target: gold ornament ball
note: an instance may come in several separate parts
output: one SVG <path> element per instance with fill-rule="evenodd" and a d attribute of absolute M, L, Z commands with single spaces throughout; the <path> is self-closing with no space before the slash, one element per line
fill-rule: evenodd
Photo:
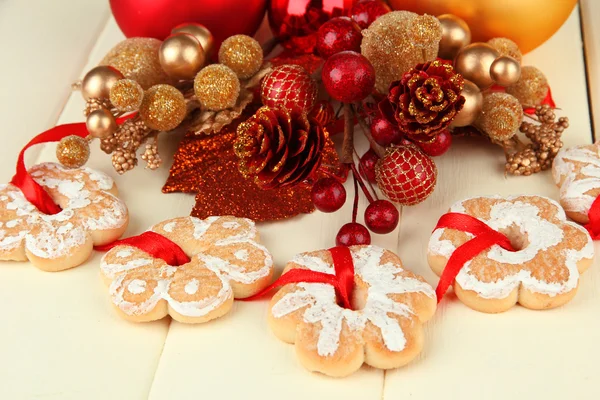
<path fill-rule="evenodd" d="M 88 161 L 90 154 L 90 149 L 88 141 L 81 137 L 74 135 L 68 136 L 61 139 L 58 144 L 56 150 L 56 156 L 59 162 L 64 166 L 68 168 L 78 168 L 83 166 Z"/>
<path fill-rule="evenodd" d="M 503 0 L 499 1 L 487 0 L 388 0 L 389 5 L 394 9 L 406 10 L 421 14 L 425 13 L 433 15 L 453 14 L 465 21 L 471 29 L 473 41 L 484 42 L 496 37 L 507 37 L 516 42 L 523 53 L 527 53 L 541 44 L 553 35 L 567 19 L 575 7 L 577 0 Z"/>
<path fill-rule="evenodd" d="M 198 40 L 190 34 L 184 33 L 178 33 L 165 39 L 161 46 L 159 53 L 159 57 L 162 68 L 169 76 L 177 80 L 189 80 L 193 79 L 198 71 L 202 68 L 205 63 L 206 59 L 204 51 Z"/>
<path fill-rule="evenodd" d="M 194 82 L 194 88 L 195 94 L 202 107 L 207 110 L 218 111 L 233 107 L 236 103 L 240 92 L 240 82 L 235 72 L 226 66 L 219 64 L 213 64 L 202 69 L 196 76 Z"/>
<path fill-rule="evenodd" d="M 541 104 L 548 92 L 548 81 L 544 74 L 538 69 L 532 66 L 525 66 L 521 68 L 521 75 L 517 83 L 507 88 L 506 92 L 517 98 L 521 103 L 523 107 L 534 107 Z"/>
<path fill-rule="evenodd" d="M 515 97 L 506 93 L 498 92 L 495 92 L 484 95 L 482 110 L 478 118 L 475 123 L 475 126 L 484 132 L 493 140 L 501 142 L 509 139 L 514 136 L 522 123 L 523 115 L 523 110 L 521 105 Z"/>
<path fill-rule="evenodd" d="M 496 84 L 506 87 L 515 84 L 519 80 L 521 72 L 521 67 L 519 62 L 513 58 L 508 56 L 499 56 L 492 64 L 490 68 L 490 76 Z"/>
<path fill-rule="evenodd" d="M 451 14 L 444 14 L 439 16 L 438 16 L 442 29 L 442 38 L 439 44 L 439 48 L 438 57 L 448 60 L 454 60 L 459 50 L 464 47 L 470 44 L 471 40 L 471 32 L 468 25 L 463 19 Z"/>
<path fill-rule="evenodd" d="M 92 137 L 101 139 L 105 138 L 114 133 L 117 129 L 117 124 L 112 114 L 108 110 L 104 109 L 97 109 L 89 114 L 86 120 L 86 126 L 88 131 Z"/>
<path fill-rule="evenodd" d="M 113 85 L 110 91 L 110 102 L 118 111 L 129 112 L 138 110 L 143 98 L 144 90 L 136 81 L 129 79 L 121 79 Z"/>
<path fill-rule="evenodd" d="M 459 51 L 454 61 L 454 66 L 456 71 L 463 75 L 464 78 L 476 84 L 482 90 L 489 88 L 494 82 L 491 77 L 490 72 L 490 68 L 495 59 L 499 57 L 498 53 L 491 45 L 484 43 L 472 43 Z"/>
<path fill-rule="evenodd" d="M 144 123 L 151 129 L 162 131 L 169 131 L 176 128 L 182 122 L 186 115 L 187 108 L 183 94 L 173 86 L 162 84 L 150 87 L 144 94 L 143 100 L 139 110 L 140 116 Z"/>
<path fill-rule="evenodd" d="M 100 65 L 108 65 L 114 67 L 119 71 L 127 78 L 137 81 L 144 90 L 161 83 L 172 83 L 172 79 L 163 71 L 159 58 L 159 52 L 162 42 L 159 40 L 151 38 L 141 38 L 137 37 L 124 40 L 119 43 L 107 53 L 100 63 Z"/>
<path fill-rule="evenodd" d="M 509 39 L 501 37 L 497 38 L 490 39 L 487 43 L 496 49 L 501 56 L 508 56 L 513 58 L 519 62 L 520 65 L 522 58 L 522 54 L 517 44 Z"/>
<path fill-rule="evenodd" d="M 464 79 L 464 86 L 461 94 L 465 99 L 465 103 L 463 107 L 451 124 L 452 127 L 461 127 L 473 124 L 481 112 L 483 103 L 483 96 L 478 86 L 472 82 Z"/>
<path fill-rule="evenodd" d="M 363 37 L 361 48 L 361 52 L 372 64 L 376 72 L 376 89 L 381 93 L 387 94 L 390 83 L 400 79 L 409 70 L 417 64 L 433 60 L 437 57 L 439 41 L 442 37 L 442 27 L 436 19 L 427 18 L 408 11 L 394 11 L 381 16 L 366 29 L 362 31 Z"/>
<path fill-rule="evenodd" d="M 241 79 L 246 79 L 251 77 L 258 72 L 263 62 L 263 51 L 261 46 L 258 41 L 246 35 L 235 35 L 226 39 L 222 44 L 219 50 L 218 59 L 220 63 L 230 68 Z"/>
<path fill-rule="evenodd" d="M 84 77 L 82 81 L 81 90 L 83 96 L 85 100 L 96 99 L 108 99 L 110 94 L 111 87 L 119 80 L 123 78 L 123 74 L 113 67 L 107 66 L 99 66 L 90 70 Z"/>
<path fill-rule="evenodd" d="M 214 38 L 211 32 L 203 25 L 195 23 L 187 23 L 178 26 L 174 28 L 171 32 L 171 34 L 185 33 L 190 34 L 198 40 L 202 47 L 205 53 L 207 59 L 213 58 L 212 57 L 214 49 Z"/>

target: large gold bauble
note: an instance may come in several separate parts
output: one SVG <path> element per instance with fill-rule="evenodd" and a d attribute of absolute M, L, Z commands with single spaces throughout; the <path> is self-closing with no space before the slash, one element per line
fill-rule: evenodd
<path fill-rule="evenodd" d="M 89 114 L 86 120 L 86 126 L 88 131 L 92 137 L 97 138 L 104 138 L 114 133 L 117 129 L 117 124 L 112 114 L 108 110 L 104 109 L 97 109 Z"/>
<path fill-rule="evenodd" d="M 119 43 L 109 51 L 99 64 L 112 66 L 122 73 L 125 77 L 137 81 L 143 89 L 147 89 L 152 86 L 162 83 L 171 83 L 172 79 L 164 72 L 160 64 L 159 56 L 159 52 L 162 42 L 159 40 L 151 38 L 129 38 Z"/>
<path fill-rule="evenodd" d="M 179 80 L 190 80 L 194 78 L 196 74 L 203 66 L 206 60 L 204 51 L 198 40 L 190 34 L 184 33 L 178 33 L 165 39 L 160 48 L 159 55 L 160 62 L 163 69 L 170 77 Z"/>
<path fill-rule="evenodd" d="M 105 66 L 99 66 L 90 70 L 84 77 L 82 81 L 81 91 L 85 101 L 93 98 L 100 99 L 108 99 L 109 97 L 111 88 L 117 81 L 123 78 L 123 74 L 113 67 Z"/>
<path fill-rule="evenodd" d="M 568 18 L 578 0 L 458 0 L 457 0 L 389 0 L 389 5 L 394 9 L 407 10 L 418 13 L 426 13 L 434 15 L 453 14 L 465 20 L 471 29 L 473 41 L 486 41 L 495 37 L 506 37 L 516 42 L 523 53 L 527 53 L 540 45 L 553 35 Z"/>
<path fill-rule="evenodd" d="M 492 64 L 490 68 L 490 76 L 496 84 L 506 87 L 507 86 L 514 85 L 519 80 L 521 72 L 521 67 L 519 62 L 514 58 L 507 56 L 499 56 Z"/>
<path fill-rule="evenodd" d="M 437 17 L 442 27 L 442 38 L 440 42 L 438 56 L 443 59 L 450 60 L 454 60 L 459 50 L 471 43 L 471 32 L 469 27 L 464 20 L 451 14 L 445 14 Z"/>
<path fill-rule="evenodd" d="M 174 87 L 166 84 L 160 84 L 149 88 L 144 94 L 143 100 L 139 110 L 140 116 L 144 123 L 151 129 L 162 131 L 168 131 L 176 128 L 185 118 L 187 109 L 185 99 L 182 93 Z"/>
<path fill-rule="evenodd" d="M 199 41 L 204 50 L 207 60 L 211 58 L 213 54 L 214 50 L 214 38 L 211 32 L 203 25 L 196 23 L 186 23 L 188 24 L 183 24 L 176 27 L 171 31 L 172 34 L 185 33 L 191 34 L 193 36 Z"/>
<path fill-rule="evenodd" d="M 461 110 L 454 119 L 451 124 L 452 127 L 461 127 L 471 125 L 478 117 L 482 109 L 483 101 L 483 97 L 479 87 L 472 82 L 464 79 L 464 86 L 461 95 L 465 98 L 465 102 Z"/>
<path fill-rule="evenodd" d="M 473 43 L 459 50 L 454 62 L 454 67 L 456 71 L 463 75 L 464 78 L 476 84 L 482 90 L 489 88 L 494 82 L 491 77 L 490 72 L 490 68 L 495 59 L 499 57 L 499 53 L 491 46 L 485 43 Z"/>

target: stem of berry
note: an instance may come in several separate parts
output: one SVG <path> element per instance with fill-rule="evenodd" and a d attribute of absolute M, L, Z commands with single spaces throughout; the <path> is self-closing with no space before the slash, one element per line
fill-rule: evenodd
<path fill-rule="evenodd" d="M 352 108 L 351 104 L 344 103 L 344 137 L 342 147 L 342 152 L 340 161 L 345 164 L 353 163 L 354 139 L 354 111 Z"/>
<path fill-rule="evenodd" d="M 373 196 L 370 194 L 356 167 L 354 163 L 353 164 L 352 162 L 351 167 L 355 181 L 359 184 L 361 189 L 365 195 L 370 205 L 374 200 Z"/>
<path fill-rule="evenodd" d="M 272 37 L 272 38 L 268 40 L 261 44 L 262 49 L 263 51 L 263 55 L 264 59 L 267 59 L 268 57 L 279 43 L 279 39 L 275 37 Z"/>
<path fill-rule="evenodd" d="M 358 208 L 359 195 L 356 175 L 353 171 L 354 189 L 354 197 L 352 215 L 352 223 L 356 223 Z"/>

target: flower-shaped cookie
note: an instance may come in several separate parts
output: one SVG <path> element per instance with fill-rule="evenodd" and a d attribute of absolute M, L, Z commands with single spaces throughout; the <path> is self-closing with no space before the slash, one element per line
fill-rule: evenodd
<path fill-rule="evenodd" d="M 212 217 L 202 220 L 192 217 L 184 217 L 161 222 L 150 229 L 177 244 L 190 258 L 190 262 L 180 266 L 170 266 L 166 262 L 132 246 L 119 245 L 110 250 L 102 259 L 101 270 L 104 280 L 109 286 L 111 300 L 122 317 L 131 321 L 142 322 L 160 319 L 168 315 L 178 321 L 188 323 L 200 323 L 223 316 L 231 309 L 234 298 L 246 298 L 258 292 L 269 284 L 273 273 L 273 260 L 267 249 L 258 243 L 258 234 L 253 221 L 234 217 Z"/>
<path fill-rule="evenodd" d="M 116 197 L 117 189 L 112 179 L 104 174 L 87 168 L 67 169 L 55 163 L 45 163 L 36 165 L 29 170 L 30 176 L 48 192 L 55 203 L 61 207 L 62 211 L 53 215 L 43 214 L 31 203 L 25 197 L 20 189 L 11 184 L 0 185 L 0 260 L 9 260 L 24 261 L 28 259 L 38 268 L 48 271 L 59 271 L 77 266 L 86 261 L 93 249 L 93 245 L 102 245 L 118 239 L 124 232 L 128 224 L 128 213 L 125 204 Z"/>
<path fill-rule="evenodd" d="M 563 148 L 557 155 L 553 163 L 553 176 L 556 183 L 560 188 L 560 202 L 568 216 L 578 223 L 585 224 L 589 223 L 588 213 L 594 201 L 600 194 L 600 144 L 592 144 L 567 148 Z"/>
<path fill-rule="evenodd" d="M 400 258 L 391 252 L 375 246 L 352 246 L 350 250 L 354 266 L 354 291 L 352 295 L 352 310 L 338 305 L 334 286 L 321 283 L 298 283 L 285 285 L 275 294 L 270 303 L 269 322 L 273 331 L 278 338 L 289 343 L 295 343 L 296 352 L 302 365 L 310 371 L 317 371 L 332 376 L 346 376 L 358 370 L 363 363 L 382 369 L 395 368 L 406 364 L 420 353 L 424 341 L 422 324 L 431 318 L 437 308 L 434 290 L 423 278 L 403 269 Z M 286 270 L 301 268 L 328 274 L 335 274 L 332 255 L 328 250 L 300 254 L 287 264 Z"/>
<path fill-rule="evenodd" d="M 505 198 L 494 196 L 473 198 L 454 204 L 451 208 L 451 212 L 467 214 L 485 223 L 494 230 L 502 233 L 508 237 L 516 251 L 512 252 L 495 245 L 466 262 L 453 282 L 454 291 L 460 300 L 468 306 L 476 310 L 493 313 L 506 311 L 517 303 L 532 309 L 544 309 L 556 307 L 566 303 L 576 295 L 580 274 L 590 266 L 594 255 L 593 243 L 588 233 L 578 225 L 567 221 L 565 213 L 558 203 L 548 198 L 537 196 L 518 196 Z M 436 274 L 441 275 L 450 258 L 457 248 L 473 238 L 471 234 L 454 229 L 440 228 L 433 232 L 428 249 L 429 264 Z"/>

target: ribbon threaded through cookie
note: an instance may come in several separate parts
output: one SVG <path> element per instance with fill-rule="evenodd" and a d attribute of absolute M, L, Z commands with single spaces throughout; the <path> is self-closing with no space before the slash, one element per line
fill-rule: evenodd
<path fill-rule="evenodd" d="M 288 271 L 281 276 L 274 282 L 260 292 L 243 300 L 247 301 L 256 299 L 264 295 L 273 289 L 287 284 L 298 283 L 319 283 L 328 284 L 334 287 L 336 292 L 340 299 L 343 307 L 348 309 L 352 309 L 351 299 L 354 288 L 354 266 L 351 253 L 347 247 L 342 246 L 338 246 L 328 250 L 332 256 L 333 260 L 335 273 L 334 275 L 305 269 L 295 268 Z"/>
<path fill-rule="evenodd" d="M 453 284 L 458 274 L 465 264 L 484 251 L 490 248 L 494 245 L 498 245 L 508 251 L 515 252 L 509 238 L 503 234 L 493 229 L 483 222 L 472 216 L 461 213 L 446 213 L 440 218 L 437 225 L 434 230 L 444 228 L 453 229 L 472 234 L 474 237 L 457 248 L 450 257 L 443 271 L 437 286 L 436 293 L 438 303 L 440 302 L 450 286 Z"/>
<path fill-rule="evenodd" d="M 583 227 L 588 231 L 590 235 L 593 240 L 600 240 L 600 195 L 594 201 L 588 212 L 589 223 Z"/>

